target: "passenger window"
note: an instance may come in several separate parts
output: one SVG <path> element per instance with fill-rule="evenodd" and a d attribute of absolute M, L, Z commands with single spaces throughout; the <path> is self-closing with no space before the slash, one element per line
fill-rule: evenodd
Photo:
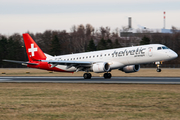
<path fill-rule="evenodd" d="M 110 56 L 110 54 L 107 55 Z"/>
<path fill-rule="evenodd" d="M 103 55 L 106 56 L 106 55 L 107 54 Z"/>
<path fill-rule="evenodd" d="M 97 56 L 98 58 L 98 55 Z"/>
<path fill-rule="evenodd" d="M 157 50 L 161 50 L 163 48 L 159 47 L 158 46 Z"/>

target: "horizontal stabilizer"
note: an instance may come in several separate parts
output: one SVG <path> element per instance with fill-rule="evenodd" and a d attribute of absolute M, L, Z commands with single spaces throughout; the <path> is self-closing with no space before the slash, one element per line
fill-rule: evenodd
<path fill-rule="evenodd" d="M 27 66 L 27 64 L 32 65 L 39 65 L 36 63 L 30 63 L 27 61 L 28 62 L 24 61 L 20 61 L 10 60 L 4 60 L 2 61 L 9 62 L 22 64 L 26 64 Z"/>

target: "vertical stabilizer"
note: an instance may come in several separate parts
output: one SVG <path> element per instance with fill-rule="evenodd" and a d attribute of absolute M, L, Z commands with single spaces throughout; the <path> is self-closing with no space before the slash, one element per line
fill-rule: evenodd
<path fill-rule="evenodd" d="M 23 34 L 24 44 L 25 42 L 26 51 L 29 61 L 46 60 L 46 56 L 45 55 L 39 47 L 31 37 L 28 33 L 24 33 L 26 34 Z"/>

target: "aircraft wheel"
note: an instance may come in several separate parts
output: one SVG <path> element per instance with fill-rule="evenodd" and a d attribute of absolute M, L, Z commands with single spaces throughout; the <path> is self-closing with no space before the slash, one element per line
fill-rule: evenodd
<path fill-rule="evenodd" d="M 92 76 L 91 73 L 84 73 L 84 76 L 83 74 L 84 79 L 91 79 Z"/>
<path fill-rule="evenodd" d="M 110 79 L 112 77 L 111 73 L 108 73 L 108 78 Z"/>
<path fill-rule="evenodd" d="M 91 79 L 92 76 L 91 73 L 88 73 L 88 79 Z"/>
<path fill-rule="evenodd" d="M 106 79 L 110 79 L 112 75 L 110 74 L 112 73 L 104 73 L 104 78 Z"/>
<path fill-rule="evenodd" d="M 155 71 L 160 72 L 161 72 L 161 69 L 158 69 Z"/>

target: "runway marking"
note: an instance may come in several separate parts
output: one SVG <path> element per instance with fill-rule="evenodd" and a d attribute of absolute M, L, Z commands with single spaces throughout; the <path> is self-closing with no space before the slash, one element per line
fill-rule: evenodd
<path fill-rule="evenodd" d="M 83 80 L 83 77 L 78 77 L 80 76 L 74 77 L 67 77 L 69 76 L 61 77 L 62 76 L 53 77 L 49 76 L 45 77 L 46 76 L 38 77 L 18 77 L 15 76 L 11 77 L 0 77 L 0 80 L 14 79 L 15 77 L 15 79 L 19 78 L 23 79 L 22 78 L 24 79 L 25 78 L 33 79 L 31 78 L 39 78 L 37 79 L 42 78 L 46 78 L 44 79 L 48 78 L 46 79 L 53 78 L 54 79 L 55 78 L 66 79 L 66 78 L 70 79 L 79 78 L 77 79 L 82 78 Z M 180 79 L 180 77 L 112 77 L 112 79 L 163 79 L 161 78 L 166 79 Z M 94 78 L 100 78 L 105 79 L 102 77 L 91 77 Z M 110 78 L 109 80 L 111 80 Z"/>
<path fill-rule="evenodd" d="M 138 84 L 136 83 L 143 84 L 180 84 L 180 77 L 112 77 L 112 79 L 105 79 L 102 77 L 92 77 L 92 79 L 85 79 L 82 77 L 53 77 L 39 77 L 41 76 L 33 77 L 17 77 L 13 76 L 11 77 L 0 77 L 0 82 L 22 82 L 26 83 L 31 82 L 43 82 L 60 83 L 109 83 L 120 84 L 133 83 Z"/>
<path fill-rule="evenodd" d="M 10 80 L 12 79 L 0 79 L 0 81 L 5 81 Z"/>

